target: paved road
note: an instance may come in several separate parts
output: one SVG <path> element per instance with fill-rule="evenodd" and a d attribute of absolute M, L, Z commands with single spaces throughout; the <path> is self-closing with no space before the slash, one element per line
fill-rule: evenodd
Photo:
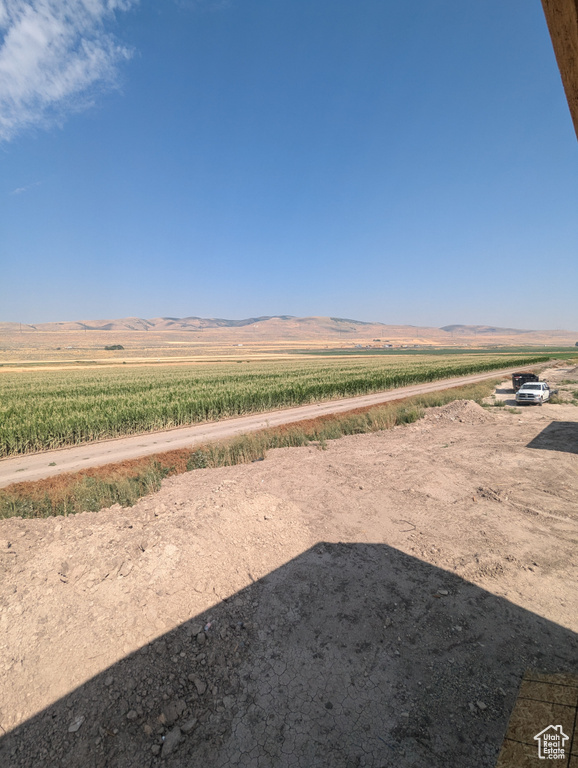
<path fill-rule="evenodd" d="M 0 488 L 12 483 L 38 480 L 59 474 L 131 459 L 227 438 L 265 428 L 304 420 L 327 414 L 339 413 L 361 407 L 379 404 L 411 396 L 445 389 L 449 387 L 486 380 L 510 373 L 517 368 L 508 368 L 500 370 L 441 380 L 424 384 L 414 385 L 378 393 L 290 408 L 157 432 L 114 439 L 34 454 L 0 459 Z"/>

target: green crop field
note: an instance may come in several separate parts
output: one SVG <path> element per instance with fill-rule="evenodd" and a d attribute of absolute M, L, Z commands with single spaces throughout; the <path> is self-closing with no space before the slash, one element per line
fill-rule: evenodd
<path fill-rule="evenodd" d="M 352 359 L 342 358 L 212 364 L 200 366 L 132 367 L 95 370 L 3 372 L 0 376 L 0 457 L 84 443 L 95 440 L 157 430 L 341 397 L 359 395 L 406 385 L 512 366 L 520 366 L 547 361 L 551 355 L 512 353 L 465 354 L 459 355 L 411 355 Z"/>

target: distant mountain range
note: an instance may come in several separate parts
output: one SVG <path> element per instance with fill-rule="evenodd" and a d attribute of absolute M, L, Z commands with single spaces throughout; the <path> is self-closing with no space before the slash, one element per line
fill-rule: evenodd
<path fill-rule="evenodd" d="M 344 344 L 367 342 L 444 345 L 449 344 L 547 344 L 574 345 L 578 338 L 578 332 L 559 330 L 529 330 L 481 325 L 454 324 L 438 328 L 365 322 L 348 318 L 330 317 L 298 317 L 287 315 L 253 317 L 239 320 L 218 318 L 184 317 L 160 317 L 149 319 L 134 317 L 114 319 L 27 324 L 0 321 L 0 335 L 7 337 L 16 334 L 58 334 L 74 332 L 106 332 L 111 334 L 154 333 L 171 333 L 171 338 L 178 337 L 181 343 L 194 338 L 217 342 L 272 341 L 301 341 L 326 339 L 333 344 L 341 339 Z"/>
<path fill-rule="evenodd" d="M 341 318 L 307 317 L 303 318 L 287 315 L 253 317 L 239 320 L 216 318 L 204 318 L 193 316 L 184 318 L 166 317 L 147 319 L 133 317 L 111 320 L 70 321 L 35 324 L 0 323 L 0 330 L 24 330 L 48 332 L 82 330 L 109 331 L 156 331 L 179 330 L 200 331 L 212 328 L 241 328 L 258 324 L 262 327 L 281 324 L 305 326 L 318 325 L 326 328 L 334 325 L 337 330 L 353 330 L 359 326 L 382 326 L 382 323 L 370 323 L 356 320 Z"/>
<path fill-rule="evenodd" d="M 519 335 L 537 333 L 533 330 L 528 330 L 498 327 L 482 325 L 450 325 L 442 327 L 440 330 L 456 334 L 464 334 L 469 335 L 473 334 L 488 335 Z M 558 333 L 561 331 L 552 331 L 552 333 Z"/>

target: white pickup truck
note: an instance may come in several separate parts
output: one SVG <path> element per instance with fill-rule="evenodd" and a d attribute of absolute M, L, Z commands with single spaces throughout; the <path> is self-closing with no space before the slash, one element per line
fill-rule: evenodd
<path fill-rule="evenodd" d="M 549 385 L 545 382 L 529 382 L 522 385 L 522 386 L 516 393 L 515 399 L 517 404 L 536 404 L 541 405 L 546 401 L 550 399 L 550 390 Z"/>

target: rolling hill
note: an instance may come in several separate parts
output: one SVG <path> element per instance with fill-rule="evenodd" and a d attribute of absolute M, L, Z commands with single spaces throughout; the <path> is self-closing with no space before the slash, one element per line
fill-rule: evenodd
<path fill-rule="evenodd" d="M 578 339 L 578 332 L 559 330 L 530 330 L 481 325 L 452 324 L 439 328 L 388 324 L 335 317 L 299 317 L 287 315 L 253 317 L 237 320 L 191 316 L 182 318 L 174 317 L 158 317 L 146 319 L 135 317 L 79 321 L 69 321 L 34 324 L 0 322 L 0 338 L 28 337 L 61 336 L 64 344 L 67 336 L 75 336 L 81 331 L 86 338 L 96 332 L 127 337 L 149 334 L 178 339 L 180 344 L 195 340 L 218 343 L 269 342 L 301 342 L 325 340 L 333 345 L 368 342 L 375 343 L 444 345 L 533 345 L 540 344 L 573 346 Z"/>

